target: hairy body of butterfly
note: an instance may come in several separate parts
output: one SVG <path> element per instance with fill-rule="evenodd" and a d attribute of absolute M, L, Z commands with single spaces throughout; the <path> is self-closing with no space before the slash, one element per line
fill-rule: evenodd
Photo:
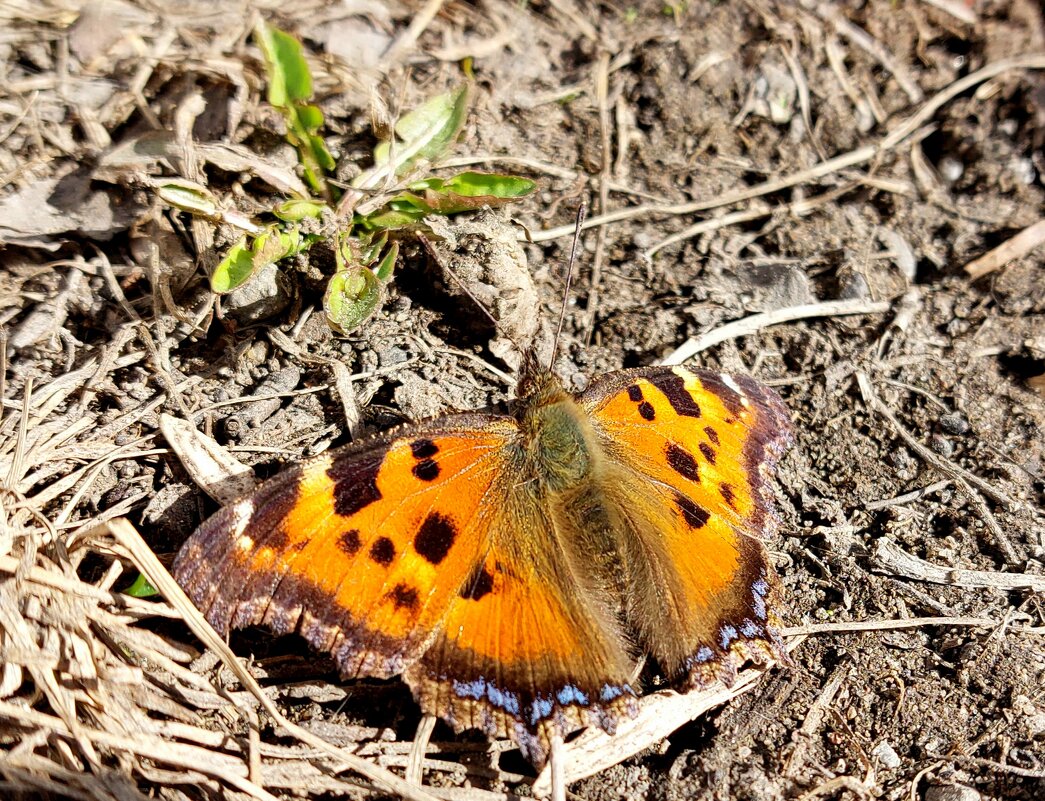
<path fill-rule="evenodd" d="M 790 440 L 788 414 L 776 394 L 748 378 L 662 366 L 607 374 L 576 398 L 528 357 L 514 415 L 458 414 L 403 427 L 292 467 L 206 521 L 182 548 L 174 574 L 217 630 L 262 623 L 281 633 L 298 631 L 316 648 L 331 652 L 345 676 L 403 676 L 424 710 L 442 717 L 458 730 L 469 728 L 513 738 L 533 762 L 545 761 L 550 738 L 593 723 L 612 733 L 619 715 L 634 713 L 636 690 L 631 683 L 639 657 L 651 655 L 665 673 L 692 687 L 732 678 L 742 660 L 782 658 L 771 602 L 772 573 L 761 540 L 777 527 L 764 478 Z"/>

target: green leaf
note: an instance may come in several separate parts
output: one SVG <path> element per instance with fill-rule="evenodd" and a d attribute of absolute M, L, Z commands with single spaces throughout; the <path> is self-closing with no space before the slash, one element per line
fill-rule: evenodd
<path fill-rule="evenodd" d="M 207 188 L 197 183 L 185 180 L 171 180 L 156 187 L 157 195 L 167 204 L 183 211 L 210 217 L 218 216 L 218 203 L 214 197 Z"/>
<path fill-rule="evenodd" d="M 361 263 L 368 266 L 375 262 L 387 245 L 388 241 L 388 234 L 387 230 L 382 230 L 378 236 L 372 237 L 368 235 L 359 237 L 360 244 L 362 245 Z"/>
<path fill-rule="evenodd" d="M 351 333 L 373 315 L 381 301 L 382 295 L 381 283 L 369 268 L 357 266 L 356 267 L 339 271 L 330 279 L 324 297 L 324 306 L 330 325 L 336 330 L 344 334 Z"/>
<path fill-rule="evenodd" d="M 399 252 L 399 243 L 394 241 L 374 270 L 377 279 L 383 283 L 387 283 L 391 278 L 397 259 Z"/>
<path fill-rule="evenodd" d="M 298 118 L 302 126 L 309 131 L 316 131 L 324 124 L 324 117 L 322 112 L 317 106 L 309 104 L 297 106 Z"/>
<path fill-rule="evenodd" d="M 277 28 L 262 22 L 255 28 L 255 36 L 265 56 L 268 74 L 268 102 L 277 108 L 288 109 L 296 102 L 310 99 L 312 95 L 312 78 L 299 41 L 292 36 Z"/>
<path fill-rule="evenodd" d="M 471 84 L 466 82 L 460 88 L 435 97 L 399 119 L 395 127 L 397 138 L 394 149 L 387 143 L 382 143 L 374 150 L 375 162 L 380 165 L 388 165 L 397 176 L 406 173 L 419 161 L 435 161 L 447 151 L 460 133 L 467 116 Z M 394 164 L 389 163 L 390 157 L 394 158 Z"/>
<path fill-rule="evenodd" d="M 138 598 L 145 598 L 159 595 L 158 590 L 152 586 L 144 574 L 140 573 L 129 587 L 122 592 L 127 595 Z"/>
<path fill-rule="evenodd" d="M 311 149 L 318 164 L 325 171 L 333 170 L 336 166 L 336 162 L 326 145 L 325 141 L 321 136 L 314 134 L 310 134 L 309 141 Z"/>
<path fill-rule="evenodd" d="M 287 222 L 300 222 L 306 219 L 321 219 L 323 212 L 328 206 L 321 201 L 293 199 L 280 204 L 272 211 L 276 217 Z"/>
<path fill-rule="evenodd" d="M 513 199 L 526 196 L 535 191 L 537 184 L 532 180 L 510 175 L 472 172 L 465 172 L 454 176 L 444 182 L 442 188 L 455 194 L 470 197 L 490 196 L 505 199 Z"/>
<path fill-rule="evenodd" d="M 256 237 L 251 246 L 252 254 L 253 270 L 256 271 L 268 264 L 276 262 L 286 256 L 296 243 L 288 243 L 285 239 L 285 234 L 271 225 L 261 234 Z"/>
<path fill-rule="evenodd" d="M 211 277 L 211 290 L 217 294 L 225 294 L 233 291 L 244 284 L 254 272 L 254 255 L 248 242 L 248 238 L 244 236 L 235 244 L 231 247 L 224 258 L 217 266 Z"/>
<path fill-rule="evenodd" d="M 414 207 L 401 210 L 394 209 L 387 206 L 360 219 L 358 223 L 372 230 L 395 230 L 412 226 L 424 218 L 430 211 Z"/>

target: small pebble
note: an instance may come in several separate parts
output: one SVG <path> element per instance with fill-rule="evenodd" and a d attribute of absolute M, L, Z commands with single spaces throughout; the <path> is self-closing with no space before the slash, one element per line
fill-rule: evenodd
<path fill-rule="evenodd" d="M 925 801 L 979 801 L 982 797 L 980 793 L 974 789 L 963 785 L 956 784 L 952 785 L 935 785 L 927 789 L 925 795 Z"/>
<path fill-rule="evenodd" d="M 948 156 L 941 159 L 938 165 L 938 170 L 942 178 L 951 183 L 957 181 L 964 174 L 964 165 L 957 159 Z"/>
<path fill-rule="evenodd" d="M 872 750 L 871 755 L 877 758 L 882 767 L 888 769 L 894 769 L 900 766 L 901 762 L 900 758 L 894 749 L 888 741 L 883 741 Z"/>
<path fill-rule="evenodd" d="M 939 434 L 933 434 L 930 443 L 933 451 L 943 456 L 948 457 L 952 455 L 954 451 L 954 445 L 949 439 Z"/>
<path fill-rule="evenodd" d="M 941 428 L 945 433 L 953 435 L 959 435 L 967 433 L 970 428 L 969 424 L 962 415 L 956 412 L 943 414 L 938 421 Z"/>

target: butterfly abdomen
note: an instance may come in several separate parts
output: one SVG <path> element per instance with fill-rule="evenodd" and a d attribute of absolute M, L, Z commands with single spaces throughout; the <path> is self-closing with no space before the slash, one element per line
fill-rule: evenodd
<path fill-rule="evenodd" d="M 528 410 L 520 424 L 530 461 L 531 480 L 524 485 L 524 491 L 537 494 L 549 517 L 556 550 L 571 568 L 572 583 L 584 585 L 587 602 L 597 604 L 615 617 L 621 612 L 626 585 L 626 572 L 622 563 L 621 523 L 605 492 L 604 455 L 586 413 L 570 396 L 563 393 L 550 401 L 546 401 Z"/>

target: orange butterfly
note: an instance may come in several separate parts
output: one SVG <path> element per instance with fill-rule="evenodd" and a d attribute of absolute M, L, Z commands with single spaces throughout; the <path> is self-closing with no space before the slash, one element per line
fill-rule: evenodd
<path fill-rule="evenodd" d="M 439 715 L 458 731 L 469 728 L 512 738 L 534 763 L 545 762 L 551 738 L 593 724 L 611 733 L 620 714 L 634 715 L 637 691 L 632 683 L 638 659 L 647 654 L 686 687 L 730 680 L 743 660 L 785 659 L 771 602 L 773 575 L 761 539 L 778 525 L 764 479 L 790 441 L 789 415 L 776 394 L 749 378 L 675 367 L 642 368 L 606 374 L 575 398 L 531 355 L 526 356 L 513 415 L 457 414 L 404 426 L 294 466 L 206 521 L 185 544 L 175 562 L 174 575 L 217 630 L 263 623 L 279 633 L 299 632 L 317 649 L 331 652 L 345 677 L 404 677 L 424 711 Z"/>

